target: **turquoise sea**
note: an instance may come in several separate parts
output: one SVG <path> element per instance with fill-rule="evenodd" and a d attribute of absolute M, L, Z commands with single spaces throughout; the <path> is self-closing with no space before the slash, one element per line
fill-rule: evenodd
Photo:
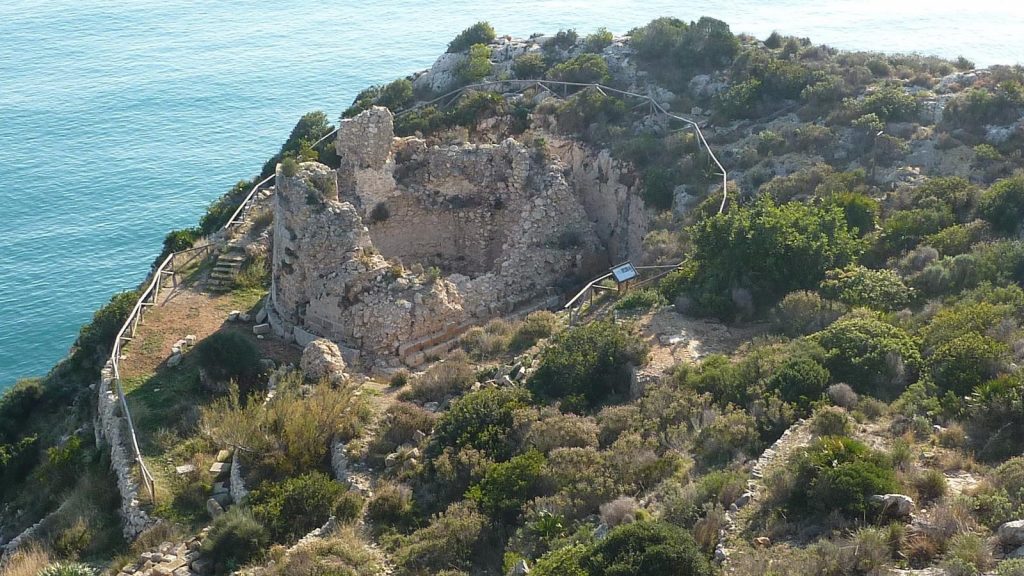
<path fill-rule="evenodd" d="M 691 20 L 705 14 L 726 20 L 734 30 L 766 37 L 773 29 L 843 48 L 965 56 L 982 65 L 1024 62 L 1024 5 L 1005 1 L 911 2 L 871 0 L 809 0 L 659 1 L 423 0 L 359 2 L 294 0 L 287 3 L 247 0 L 0 0 L 0 301 L 0 390 L 24 376 L 44 374 L 68 349 L 81 325 L 116 291 L 132 287 L 143 279 L 166 231 L 194 224 L 208 203 L 240 179 L 252 176 L 285 138 L 299 115 L 320 108 L 335 119 L 361 88 L 428 67 L 456 33 L 477 20 L 488 19 L 500 33 L 520 36 L 572 27 L 585 34 L 602 25 L 620 33 L 664 14 Z"/>

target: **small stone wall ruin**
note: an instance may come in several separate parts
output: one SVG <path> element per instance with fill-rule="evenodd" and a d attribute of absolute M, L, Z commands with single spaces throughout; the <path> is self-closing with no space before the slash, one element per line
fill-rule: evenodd
<path fill-rule="evenodd" d="M 342 164 L 338 171 L 314 162 L 302 163 L 294 176 L 278 171 L 276 183 L 271 324 L 281 337 L 294 339 L 310 332 L 361 352 L 371 361 L 397 357 L 411 366 L 438 352 L 468 327 L 546 299 L 559 300 L 562 292 L 606 270 L 612 264 L 639 254 L 648 216 L 634 188 L 636 178 L 606 153 L 593 154 L 580 145 L 565 142 L 546 154 L 511 138 L 495 144 L 435 144 L 417 137 L 395 138 L 391 111 L 377 106 L 341 123 L 335 145 Z"/>

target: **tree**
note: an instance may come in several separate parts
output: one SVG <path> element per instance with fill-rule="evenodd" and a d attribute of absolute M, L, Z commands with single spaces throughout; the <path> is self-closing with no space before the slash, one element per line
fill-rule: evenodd
<path fill-rule="evenodd" d="M 492 67 L 490 60 L 490 49 L 484 44 L 474 44 L 469 50 L 467 58 L 458 64 L 455 73 L 460 82 L 464 85 L 480 81 L 490 74 Z"/>
<path fill-rule="evenodd" d="M 796 202 L 777 205 L 769 198 L 762 198 L 750 207 L 739 207 L 703 220 L 690 229 L 694 248 L 691 258 L 696 268 L 690 291 L 699 306 L 713 314 L 728 316 L 734 309 L 730 294 L 739 288 L 749 291 L 757 307 L 771 305 L 784 294 L 795 290 L 816 288 L 827 270 L 851 263 L 862 250 L 862 243 L 848 227 L 843 212 L 835 207 L 818 207 Z"/>
<path fill-rule="evenodd" d="M 457 35 L 449 44 L 447 50 L 448 53 L 454 53 L 461 52 L 477 44 L 487 44 L 491 42 L 495 39 L 496 35 L 494 28 L 487 21 L 481 21 L 467 28 Z"/>

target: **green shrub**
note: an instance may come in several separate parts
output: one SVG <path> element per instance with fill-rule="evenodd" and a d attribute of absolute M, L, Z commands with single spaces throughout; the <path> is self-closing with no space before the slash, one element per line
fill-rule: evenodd
<path fill-rule="evenodd" d="M 995 90 L 983 87 L 966 89 L 948 102 L 943 111 L 943 121 L 951 127 L 957 127 L 979 132 L 987 124 L 1002 124 L 1014 121 L 1016 117 L 1015 111 L 1024 103 L 1024 93 L 1018 81 L 1006 81 L 999 84 Z"/>
<path fill-rule="evenodd" d="M 913 338 L 902 330 L 875 317 L 865 314 L 850 314 L 834 323 L 816 335 L 815 340 L 826 350 L 825 364 L 835 381 L 850 383 L 858 393 L 865 393 L 883 398 L 895 398 L 907 384 L 914 381 L 921 365 L 921 358 Z"/>
<path fill-rule="evenodd" d="M 619 99 L 590 88 L 582 90 L 561 105 L 557 110 L 557 120 L 559 129 L 566 133 L 583 134 L 594 140 L 607 133 L 609 124 L 613 124 L 626 116 L 625 104 Z"/>
<path fill-rule="evenodd" d="M 994 563 L 991 547 L 983 536 L 968 532 L 954 535 L 947 544 L 946 560 L 952 559 L 960 561 L 972 568 L 974 573 L 978 573 L 988 570 Z"/>
<path fill-rule="evenodd" d="M 526 406 L 530 399 L 529 391 L 516 387 L 508 388 L 488 388 L 468 394 L 452 403 L 449 409 L 439 419 L 432 436 L 431 453 L 437 454 L 445 447 L 452 447 L 456 449 L 467 447 L 482 451 L 496 461 L 507 460 L 512 454 L 515 447 L 511 432 L 513 428 L 515 411 Z"/>
<path fill-rule="evenodd" d="M 906 286 L 898 274 L 889 269 L 873 270 L 855 264 L 845 268 L 827 271 L 821 285 L 821 291 L 825 297 L 837 300 L 851 307 L 867 307 L 884 311 L 898 310 L 908 305 L 914 296 L 914 290 Z"/>
<path fill-rule="evenodd" d="M 538 494 L 542 468 L 545 462 L 545 456 L 537 451 L 532 450 L 502 463 L 496 464 L 489 468 L 481 481 L 470 488 L 466 495 L 470 499 L 478 503 L 481 509 L 495 519 L 508 523 L 513 523 L 518 516 L 523 505 Z"/>
<path fill-rule="evenodd" d="M 999 466 L 994 472 L 994 478 L 997 484 L 1015 497 L 1020 503 L 1024 504 L 1024 456 L 1020 456 L 1011 458 Z"/>
<path fill-rule="evenodd" d="M 996 576 L 1024 576 L 1024 559 L 1008 559 L 998 564 L 996 568 Z"/>
<path fill-rule="evenodd" d="M 581 544 L 577 544 L 553 550 L 538 559 L 530 573 L 536 576 L 589 576 L 588 572 L 580 565 L 587 552 L 587 547 Z"/>
<path fill-rule="evenodd" d="M 615 305 L 615 309 L 629 311 L 644 311 L 659 307 L 666 306 L 668 303 L 664 296 L 654 288 L 644 288 L 631 291 L 617 301 Z"/>
<path fill-rule="evenodd" d="M 484 79 L 492 71 L 492 65 L 490 61 L 491 50 L 484 44 L 475 44 L 470 47 L 468 55 L 466 59 L 458 64 L 455 71 L 455 74 L 461 84 L 465 85 L 474 83 Z"/>
<path fill-rule="evenodd" d="M 579 39 L 579 35 L 575 29 L 570 29 L 566 30 L 559 30 L 554 37 L 550 39 L 542 46 L 545 53 L 550 59 L 554 60 L 558 56 L 554 53 L 558 50 L 565 51 L 569 50 L 575 46 Z"/>
<path fill-rule="evenodd" d="M 1009 235 L 1017 230 L 1024 215 L 1024 176 L 1019 176 L 1003 179 L 996 182 L 987 190 L 981 196 L 978 209 L 980 215 L 991 224 L 996 231 Z"/>
<path fill-rule="evenodd" d="M 625 398 L 628 394 L 630 385 L 630 365 L 641 365 L 646 359 L 648 350 L 644 342 L 624 328 L 613 323 L 601 321 L 563 331 L 555 336 L 549 346 L 542 352 L 539 369 L 528 379 L 527 385 L 530 390 L 542 398 L 561 399 L 563 408 L 573 411 L 593 409 L 607 402 Z"/>
<path fill-rule="evenodd" d="M 258 389 L 261 370 L 259 349 L 243 334 L 232 331 L 219 331 L 199 342 L 194 351 L 197 357 L 199 365 L 214 382 L 223 383 L 233 380 L 238 386 L 240 398 L 246 398 Z"/>
<path fill-rule="evenodd" d="M 925 501 L 937 501 L 946 495 L 948 488 L 948 484 L 945 476 L 941 471 L 933 469 L 929 469 L 923 471 L 913 479 L 913 484 L 920 500 Z"/>
<path fill-rule="evenodd" d="M 384 86 L 380 91 L 376 99 L 377 104 L 388 108 L 394 112 L 397 112 L 413 102 L 413 86 L 411 81 L 405 78 L 401 78 L 394 81 Z"/>
<path fill-rule="evenodd" d="M 95 576 L 96 572 L 90 567 L 84 564 L 73 562 L 59 562 L 48 565 L 36 576 Z"/>
<path fill-rule="evenodd" d="M 458 350 L 449 355 L 443 362 L 436 363 L 414 380 L 411 386 L 400 394 L 400 399 L 427 402 L 433 401 L 440 402 L 449 396 L 460 394 L 468 390 L 475 382 L 475 373 L 465 353 Z"/>
<path fill-rule="evenodd" d="M 399 547 L 394 555 L 399 576 L 411 576 L 423 574 L 435 574 L 443 570 L 457 570 L 470 571 L 478 563 L 487 562 L 481 555 L 482 549 L 486 542 L 488 518 L 479 512 L 473 502 L 464 501 L 452 505 L 442 514 L 432 517 L 428 525 L 401 539 Z"/>
<path fill-rule="evenodd" d="M 782 399 L 788 402 L 795 403 L 806 409 L 813 402 L 821 398 L 830 380 L 830 375 L 827 369 L 812 358 L 801 356 L 797 356 L 786 361 L 769 379 L 768 388 L 777 391 Z"/>
<path fill-rule="evenodd" d="M 373 524 L 375 530 L 382 532 L 389 530 L 403 530 L 412 525 L 416 518 L 412 496 L 412 492 L 408 487 L 387 483 L 383 483 L 378 485 L 373 495 L 366 507 L 367 520 Z"/>
<path fill-rule="evenodd" d="M 693 442 L 693 453 L 698 464 L 704 469 L 725 465 L 733 461 L 748 458 L 760 453 L 762 446 L 755 419 L 745 411 L 736 409 L 730 406 L 724 413 L 715 417 L 714 421 L 700 430 Z"/>
<path fill-rule="evenodd" d="M 487 21 L 481 21 L 467 28 L 458 34 L 448 45 L 447 52 L 452 53 L 461 52 L 468 49 L 477 44 L 487 44 L 491 42 L 497 37 L 494 29 Z"/>
<path fill-rule="evenodd" d="M 1018 375 L 1001 377 L 978 386 L 974 390 L 967 401 L 967 428 L 969 437 L 978 457 L 987 461 L 998 461 L 1020 454 L 1019 438 L 1024 437 L 1024 384 Z"/>
<path fill-rule="evenodd" d="M 822 299 L 820 295 L 814 292 L 806 291 L 795 291 L 786 295 L 773 310 L 772 318 L 774 324 L 783 334 L 794 337 L 820 331 L 842 315 L 844 308 L 832 302 Z"/>
<path fill-rule="evenodd" d="M 816 410 L 813 415 L 811 422 L 811 428 L 814 433 L 819 436 L 846 436 L 850 434 L 852 430 L 852 423 L 850 418 L 842 408 L 831 406 L 823 406 Z"/>
<path fill-rule="evenodd" d="M 196 227 L 177 230 L 173 230 L 166 235 L 163 242 L 163 247 L 161 252 L 154 261 L 153 267 L 159 266 L 171 253 L 185 250 L 192 247 L 194 243 L 201 235 L 201 229 Z"/>
<path fill-rule="evenodd" d="M 45 407 L 45 392 L 42 380 L 38 379 L 22 379 L 6 390 L 0 396 L 0 445 L 15 441 L 23 435 L 34 411 Z"/>
<path fill-rule="evenodd" d="M 920 106 L 915 97 L 896 86 L 885 86 L 866 95 L 855 107 L 857 111 L 854 115 L 861 116 L 874 113 L 882 122 L 894 122 L 913 121 L 919 113 Z"/>
<path fill-rule="evenodd" d="M 643 173 L 643 196 L 645 204 L 661 211 L 671 209 L 674 202 L 674 190 L 680 179 L 678 171 L 673 168 L 650 167 Z"/>
<path fill-rule="evenodd" d="M 692 257 L 696 270 L 692 283 L 691 294 L 699 305 L 713 314 L 726 316 L 737 308 L 730 298 L 731 291 L 742 288 L 750 291 L 755 306 L 771 305 L 778 298 L 790 291 L 815 288 L 828 270 L 850 264 L 862 250 L 861 242 L 847 226 L 842 212 L 837 208 L 821 208 L 795 202 L 777 205 L 768 198 L 762 198 L 750 207 L 740 207 L 704 220 L 690 228 L 693 245 Z"/>
<path fill-rule="evenodd" d="M 585 41 L 586 49 L 590 52 L 599 53 L 612 44 L 614 39 L 613 34 L 605 28 L 601 26 L 598 30 L 591 34 L 586 36 Z"/>
<path fill-rule="evenodd" d="M 202 549 L 204 556 L 212 562 L 214 573 L 219 575 L 233 572 L 261 555 L 269 542 L 266 530 L 249 511 L 237 505 L 214 520 L 206 537 L 203 542 Z"/>
<path fill-rule="evenodd" d="M 513 63 L 512 70 L 516 78 L 521 79 L 538 79 L 543 78 L 548 68 L 548 66 L 543 56 L 537 53 L 529 53 L 516 58 Z"/>
<path fill-rule="evenodd" d="M 266 527 L 275 542 L 290 542 L 300 538 L 315 528 L 322 526 L 331 515 L 341 513 L 340 522 L 355 518 L 354 510 L 361 511 L 361 503 L 350 499 L 347 488 L 320 472 L 311 472 L 276 483 L 264 483 L 251 492 L 246 501 L 256 519 Z"/>
<path fill-rule="evenodd" d="M 139 295 L 137 291 L 127 291 L 113 295 L 109 302 L 95 312 L 90 323 L 82 327 L 79 333 L 72 356 L 71 362 L 76 368 L 88 371 L 98 371 L 108 358 L 116 336 L 136 304 Z"/>
<path fill-rule="evenodd" d="M 607 62 L 598 54 L 582 54 L 555 66 L 548 71 L 547 78 L 558 81 L 587 84 L 606 82 L 609 76 Z"/>
<path fill-rule="evenodd" d="M 292 158 L 287 167 L 282 166 L 286 176 L 293 176 L 292 168 L 298 168 L 294 158 L 301 158 L 305 160 L 320 160 L 328 164 L 334 159 L 332 147 L 326 149 L 325 157 L 321 158 L 319 153 L 311 148 L 312 144 L 330 132 L 333 128 L 329 121 L 327 114 L 322 111 L 314 111 L 303 115 L 293 128 L 288 138 L 279 151 L 265 163 L 261 175 L 261 179 L 271 175 L 275 172 L 278 163 L 284 163 L 288 158 Z"/>
<path fill-rule="evenodd" d="M 552 335 L 561 327 L 557 315 L 547 311 L 538 311 L 529 314 L 515 329 L 510 339 L 508 346 L 509 351 L 513 353 L 519 353 L 533 346 L 539 341 Z"/>
<path fill-rule="evenodd" d="M 710 576 L 714 571 L 688 531 L 663 522 L 644 521 L 622 525 L 610 531 L 605 538 L 591 548 L 581 562 L 588 574 L 595 576 L 609 576 L 633 574 L 642 574 L 646 576 Z"/>
<path fill-rule="evenodd" d="M 928 368 L 934 382 L 944 390 L 950 390 L 960 396 L 968 395 L 977 385 L 994 377 L 1006 364 L 1009 358 L 1009 351 L 1006 345 L 992 338 L 973 332 L 966 332 L 960 336 L 939 345 L 928 361 Z"/>
<path fill-rule="evenodd" d="M 895 474 L 890 464 L 883 455 L 873 451 L 864 444 L 849 438 L 829 436 L 817 440 L 793 457 L 790 463 L 790 469 L 795 471 L 793 484 L 796 488 L 789 496 L 787 506 L 794 512 L 827 514 L 836 511 L 853 518 L 863 517 L 869 510 L 869 497 L 876 494 L 892 493 L 899 489 Z"/>

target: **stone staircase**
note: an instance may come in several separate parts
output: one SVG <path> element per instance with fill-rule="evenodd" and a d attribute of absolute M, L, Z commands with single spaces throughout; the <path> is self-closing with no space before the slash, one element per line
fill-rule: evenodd
<path fill-rule="evenodd" d="M 210 274 L 207 282 L 207 286 L 210 291 L 222 293 L 229 291 L 234 287 L 235 280 L 239 273 L 246 259 L 245 253 L 241 250 L 228 248 L 227 250 L 219 255 Z"/>

